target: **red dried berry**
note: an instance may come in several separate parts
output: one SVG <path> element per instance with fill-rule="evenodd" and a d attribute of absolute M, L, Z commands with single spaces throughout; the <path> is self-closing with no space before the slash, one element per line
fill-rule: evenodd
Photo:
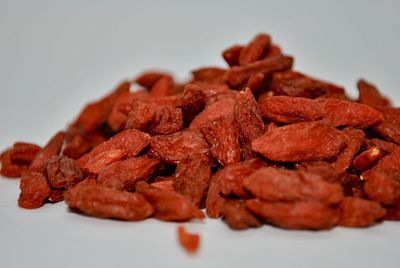
<path fill-rule="evenodd" d="M 350 197 L 344 198 L 339 207 L 340 212 L 340 216 L 339 225 L 349 227 L 366 227 L 374 223 L 378 220 L 382 219 L 386 213 L 385 209 L 380 206 L 379 203 L 372 201 L 365 200 L 360 198 Z"/>
<path fill-rule="evenodd" d="M 20 188 L 21 192 L 19 196 L 18 203 L 20 207 L 28 209 L 33 209 L 41 207 L 51 192 L 51 190 L 46 178 L 42 173 L 34 172 L 25 173 L 21 178 L 20 183 Z"/>

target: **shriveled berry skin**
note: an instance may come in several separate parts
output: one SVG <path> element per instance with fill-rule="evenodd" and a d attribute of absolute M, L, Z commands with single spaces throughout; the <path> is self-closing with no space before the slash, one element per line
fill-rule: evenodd
<path fill-rule="evenodd" d="M 211 176 L 210 163 L 208 158 L 200 155 L 193 155 L 193 156 L 186 158 L 179 163 L 176 169 L 174 180 L 174 187 L 176 191 L 186 197 L 196 205 L 196 206 L 201 207 L 206 198 L 207 190 L 209 187 Z"/>
<path fill-rule="evenodd" d="M 201 132 L 188 130 L 185 130 L 180 132 L 168 135 L 161 135 L 152 137 L 150 142 L 149 155 L 157 159 L 161 160 L 170 164 L 177 164 L 183 159 L 195 154 L 204 155 L 210 155 L 210 148 Z"/>
<path fill-rule="evenodd" d="M 345 136 L 345 146 L 337 156 L 336 160 L 334 164 L 335 168 L 339 171 L 346 171 L 351 165 L 353 159 L 365 141 L 365 136 L 364 132 L 358 129 L 353 128 L 349 127 L 350 128 L 345 128 L 342 132 Z"/>
<path fill-rule="evenodd" d="M 339 219 L 339 215 L 337 211 L 329 206 L 320 202 L 306 201 L 290 203 L 286 202 L 273 202 L 273 203 L 262 201 L 255 199 L 251 199 L 246 201 L 247 208 L 253 213 L 271 224 L 286 229 L 300 229 L 317 230 L 330 229 L 337 225 Z"/>
<path fill-rule="evenodd" d="M 253 153 L 251 151 L 251 145 L 252 141 L 261 136 L 264 132 L 264 123 L 261 117 L 260 111 L 256 101 L 252 93 L 248 87 L 246 89 L 238 93 L 235 98 L 234 118 L 239 129 L 239 139 L 241 144 L 242 150 L 242 155 L 243 159 L 250 159 L 253 157 Z"/>
<path fill-rule="evenodd" d="M 303 123 L 293 124 L 273 129 L 252 142 L 252 149 L 270 160 L 285 162 L 292 162 L 307 161 L 324 160 L 329 159 L 337 155 L 342 147 L 345 145 L 345 136 L 338 130 L 333 127 L 322 124 L 318 122 L 309 122 Z"/>
<path fill-rule="evenodd" d="M 204 219 L 204 214 L 188 199 L 182 195 L 172 191 L 160 189 L 150 185 L 142 181 L 137 183 L 136 187 L 136 191 L 144 196 L 152 205 L 154 209 L 154 217 L 161 220 L 168 221 L 187 221 L 196 218 Z"/>
<path fill-rule="evenodd" d="M 100 144 L 87 154 L 78 159 L 78 165 L 84 168 L 88 161 L 92 159 L 101 158 L 100 155 L 107 155 L 107 151 L 113 150 L 117 150 L 126 151 L 126 157 L 134 157 L 142 151 L 149 144 L 150 140 L 150 135 L 134 129 L 127 129 L 117 134 L 108 140 Z"/>
<path fill-rule="evenodd" d="M 133 158 L 115 162 L 107 166 L 100 171 L 96 181 L 101 185 L 115 189 L 122 190 L 135 190 L 135 184 L 139 181 L 143 181 L 148 179 L 155 173 L 156 169 L 160 166 L 161 162 L 156 159 L 144 156 L 137 158 Z"/>
<path fill-rule="evenodd" d="M 59 154 L 62 148 L 62 146 L 64 142 L 65 137 L 65 133 L 63 132 L 59 132 L 51 138 L 49 142 L 47 143 L 45 147 L 42 148 L 36 155 L 34 159 L 31 163 L 29 167 L 29 171 L 32 172 L 43 172 L 46 166 L 47 161 L 53 156 Z"/>
<path fill-rule="evenodd" d="M 131 221 L 136 221 L 143 220 L 151 216 L 154 211 L 153 207 L 147 202 L 143 195 L 136 193 L 125 192 L 101 186 L 94 183 L 88 183 L 84 182 L 78 184 L 64 193 L 65 201 L 70 208 L 78 210 L 86 215 L 103 218 L 110 218 Z"/>
<path fill-rule="evenodd" d="M 273 96 L 260 99 L 259 104 L 260 109 L 262 117 L 271 121 L 279 123 L 298 123 L 302 122 L 315 121 L 320 119 L 324 116 L 325 112 L 324 108 L 318 101 L 311 99 L 299 97 L 281 96 Z"/>
<path fill-rule="evenodd" d="M 386 215 L 386 210 L 380 206 L 380 204 L 376 202 L 354 197 L 346 197 L 341 203 L 339 207 L 340 212 L 340 216 L 339 225 L 349 227 L 366 227 L 373 224 L 378 220 L 382 219 Z"/>
<path fill-rule="evenodd" d="M 335 98 L 328 98 L 320 100 L 320 101 L 325 111 L 323 122 L 337 127 L 340 126 L 349 126 L 363 129 L 376 124 L 382 122 L 383 118 L 382 113 L 375 109 L 369 106 L 362 104 L 339 99 Z"/>
<path fill-rule="evenodd" d="M 42 148 L 39 146 L 35 144 L 23 142 L 16 142 L 13 146 L 10 157 L 13 162 L 27 164 L 29 165 L 35 158 L 37 154 Z"/>
<path fill-rule="evenodd" d="M 357 82 L 357 86 L 359 93 L 359 97 L 358 101 L 361 103 L 374 107 L 381 107 L 390 106 L 390 102 L 386 97 L 382 96 L 378 89 L 372 84 L 362 79 Z"/>
<path fill-rule="evenodd" d="M 397 144 L 400 144 L 400 108 L 380 107 L 375 109 L 379 110 L 382 113 L 383 117 L 383 121 L 377 125 L 373 126 L 373 131 L 375 132 L 387 140 L 393 142 Z"/>
<path fill-rule="evenodd" d="M 84 179 L 83 175 L 80 169 L 74 160 L 70 158 L 63 156 L 59 156 L 55 155 L 49 159 L 46 165 L 46 173 L 47 179 L 53 188 L 62 189 L 68 189 L 76 184 L 80 181 Z"/>
<path fill-rule="evenodd" d="M 18 205 L 23 208 L 29 209 L 33 209 L 41 207 L 49 196 L 51 192 L 50 186 L 47 181 L 46 177 L 42 173 L 36 172 L 28 172 L 22 176 L 20 182 L 20 190 L 21 190 L 18 201 Z"/>
<path fill-rule="evenodd" d="M 221 209 L 224 202 L 223 198 L 220 194 L 220 180 L 219 173 L 222 171 L 218 171 L 217 173 L 212 175 L 210 182 L 210 184 L 208 190 L 205 204 L 207 215 L 212 218 L 217 218 L 221 216 Z"/>
<path fill-rule="evenodd" d="M 249 211 L 246 207 L 245 200 L 227 200 L 222 204 L 221 212 L 225 221 L 229 226 L 231 228 L 237 230 L 241 230 L 251 228 L 256 228 L 261 226 L 262 222 Z"/>
<path fill-rule="evenodd" d="M 243 65 L 251 63 L 260 59 L 264 56 L 269 49 L 271 42 L 271 38 L 269 35 L 265 34 L 258 34 L 258 35 L 254 37 L 248 45 L 242 49 L 239 55 L 239 59 L 238 60 L 240 65 Z"/>
<path fill-rule="evenodd" d="M 343 197 L 342 188 L 340 184 L 327 182 L 319 175 L 302 171 L 295 171 L 269 167 L 264 167 L 254 172 L 243 180 L 243 185 L 245 189 L 249 191 L 255 196 L 263 200 L 270 202 L 316 201 L 328 204 L 336 204 L 340 202 Z"/>
<path fill-rule="evenodd" d="M 177 227 L 178 240 L 179 242 L 186 251 L 190 254 L 194 254 L 198 251 L 200 243 L 200 236 L 197 234 L 188 233 L 185 228 L 185 227 L 181 225 Z"/>
<path fill-rule="evenodd" d="M 220 192 L 227 196 L 232 195 L 244 198 L 248 197 L 248 193 L 243 187 L 243 182 L 244 178 L 266 165 L 265 162 L 258 158 L 255 158 L 228 166 L 220 171 L 216 174 L 218 176 L 220 183 Z"/>
<path fill-rule="evenodd" d="M 236 163 L 240 161 L 241 155 L 239 140 L 239 130 L 233 116 L 226 116 L 220 117 L 209 122 L 204 125 L 202 129 L 205 138 L 210 146 L 211 153 L 214 158 L 220 163 L 224 166 Z"/>

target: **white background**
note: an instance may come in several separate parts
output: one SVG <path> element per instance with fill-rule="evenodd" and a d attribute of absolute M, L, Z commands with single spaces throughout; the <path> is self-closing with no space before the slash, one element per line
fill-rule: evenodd
<path fill-rule="evenodd" d="M 258 32 L 269 32 L 286 53 L 296 56 L 295 68 L 302 71 L 344 86 L 356 97 L 355 83 L 361 76 L 375 83 L 399 105 L 400 94 L 397 90 L 400 83 L 400 30 L 399 2 L 393 1 L 159 1 L 55 1 L 6 1 L 0 0 L 0 151 L 19 139 L 44 144 L 53 133 L 63 128 L 72 120 L 84 103 L 104 94 L 123 79 L 131 78 L 144 69 L 157 67 L 170 70 L 181 80 L 185 79 L 193 68 L 206 65 L 224 65 L 220 55 L 223 49 L 234 43 L 245 43 Z M 30 211 L 17 208 L 18 180 L 0 179 L 0 267 L 247 267 L 399 267 L 400 223 L 387 223 L 368 229 L 350 229 L 340 228 L 326 232 L 285 231 L 270 227 L 240 232 L 232 231 L 219 221 L 208 220 L 204 223 L 190 223 L 188 229 L 200 232 L 203 239 L 199 255 L 188 257 L 178 246 L 175 237 L 176 224 L 152 220 L 136 223 L 94 219 L 69 212 L 63 203 L 45 206 L 38 210 Z"/>

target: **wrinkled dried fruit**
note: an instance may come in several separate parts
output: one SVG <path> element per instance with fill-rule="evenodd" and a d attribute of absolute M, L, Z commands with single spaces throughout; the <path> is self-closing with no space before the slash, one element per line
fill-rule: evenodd
<path fill-rule="evenodd" d="M 268 222 L 279 227 L 287 229 L 301 229 L 320 230 L 333 228 L 338 222 L 339 216 L 336 210 L 324 204 L 317 202 L 307 202 L 309 201 L 292 203 L 280 202 L 271 203 L 262 201 L 255 199 L 246 201 L 247 208 L 256 215 Z"/>
<path fill-rule="evenodd" d="M 22 142 L 16 142 L 13 146 L 10 156 L 12 162 L 19 163 L 21 163 L 29 165 L 35 158 L 37 154 L 42 148 L 39 146 L 35 144 Z"/>
<path fill-rule="evenodd" d="M 375 124 L 381 122 L 383 118 L 382 114 L 378 111 L 371 107 L 366 105 L 334 98 L 329 98 L 319 101 L 323 106 L 325 110 L 325 114 L 323 120 L 324 123 L 338 127 L 339 126 L 350 126 L 363 129 Z"/>
<path fill-rule="evenodd" d="M 228 166 L 217 173 L 220 183 L 220 192 L 227 196 L 229 195 L 233 195 L 244 198 L 248 197 L 248 194 L 243 187 L 243 179 L 257 170 L 265 166 L 265 162 L 258 158 L 256 158 L 249 160 L 245 161 Z"/>
<path fill-rule="evenodd" d="M 3 152 L 0 157 L 1 168 L 0 173 L 3 176 L 13 178 L 20 177 L 23 173 L 25 171 L 28 169 L 28 165 L 13 163 L 12 158 L 11 160 L 12 149 Z"/>
<path fill-rule="evenodd" d="M 305 201 L 317 201 L 329 204 L 336 204 L 340 202 L 343 197 L 342 189 L 340 184 L 327 182 L 322 178 L 319 175 L 302 171 L 294 171 L 270 167 L 264 167 L 252 173 L 248 176 L 244 178 L 243 183 L 244 188 L 250 192 L 255 196 L 265 201 L 272 202 Z"/>
<path fill-rule="evenodd" d="M 214 120 L 207 123 L 203 126 L 202 131 L 206 140 L 210 146 L 210 150 L 213 157 L 224 166 L 239 162 L 241 153 L 240 151 L 239 136 L 239 130 L 237 125 L 232 115 L 230 116 L 226 116 L 220 117 Z"/>
<path fill-rule="evenodd" d="M 381 95 L 377 88 L 372 84 L 371 84 L 364 80 L 359 80 L 357 84 L 357 87 L 359 91 L 359 102 L 373 107 L 388 106 L 390 106 L 390 103 L 388 99 Z"/>
<path fill-rule="evenodd" d="M 73 159 L 63 156 L 55 155 L 49 159 L 46 165 L 46 173 L 47 179 L 50 184 L 53 188 L 62 189 L 67 189 L 73 186 L 83 179 L 83 175 L 81 171 L 76 163 Z"/>
<path fill-rule="evenodd" d="M 186 125 L 190 123 L 197 114 L 203 110 L 205 106 L 205 95 L 200 87 L 194 84 L 187 84 L 184 89 L 183 94 L 179 99 L 177 105 L 178 108 L 181 108 L 183 115 L 183 119 Z"/>
<path fill-rule="evenodd" d="M 70 208 L 78 210 L 87 215 L 102 218 L 110 218 L 122 220 L 135 221 L 146 219 L 152 215 L 154 211 L 151 205 L 146 200 L 143 195 L 136 193 L 125 192 L 90 183 L 83 181 L 65 192 L 64 195 L 65 201 Z"/>
<path fill-rule="evenodd" d="M 391 108 L 381 107 L 376 109 L 382 113 L 383 117 L 383 121 L 379 124 L 373 127 L 373 130 L 388 141 L 391 141 L 400 144 L 400 109 L 398 108 Z"/>
<path fill-rule="evenodd" d="M 161 164 L 159 160 L 148 157 L 143 156 L 138 158 L 133 158 L 121 161 L 118 161 L 108 165 L 99 172 L 97 179 L 98 184 L 111 188 L 119 190 L 135 190 L 135 184 L 139 181 L 146 180 L 150 178 Z"/>
<path fill-rule="evenodd" d="M 210 166 L 208 157 L 203 156 L 199 155 L 192 155 L 178 163 L 175 174 L 174 181 L 174 187 L 176 191 L 186 197 L 196 205 L 200 207 L 205 199 L 208 187 L 210 182 L 211 176 Z"/>
<path fill-rule="evenodd" d="M 212 218 L 216 218 L 220 217 L 221 213 L 221 210 L 224 200 L 220 195 L 220 178 L 219 173 L 222 171 L 220 171 L 213 175 L 212 176 L 210 182 L 205 204 L 206 208 L 207 215 Z"/>
<path fill-rule="evenodd" d="M 372 147 L 366 150 L 354 158 L 352 162 L 352 168 L 355 170 L 359 172 L 363 172 L 371 168 L 377 161 L 383 157 L 383 154 L 377 145 Z"/>
<path fill-rule="evenodd" d="M 237 94 L 235 99 L 234 116 L 236 123 L 239 129 L 239 136 L 240 142 L 242 146 L 242 153 L 243 159 L 248 159 L 252 158 L 251 147 L 252 141 L 261 136 L 264 132 L 264 123 L 261 116 L 257 103 L 253 95 L 250 90 L 247 88 Z"/>
<path fill-rule="evenodd" d="M 158 121 L 158 124 L 153 127 L 151 132 L 155 134 L 171 134 L 179 131 L 183 129 L 183 117 L 182 110 L 179 108 L 173 108 L 171 107 L 165 106 L 162 111 L 160 115 L 160 117 Z"/>
<path fill-rule="evenodd" d="M 235 45 L 231 47 L 230 47 L 223 51 L 222 55 L 225 60 L 228 64 L 230 66 L 234 66 L 239 64 L 239 57 L 243 48 L 243 46 L 239 45 Z"/>
<path fill-rule="evenodd" d="M 235 66 L 231 68 L 225 73 L 224 78 L 229 85 L 233 87 L 239 87 L 245 83 L 251 76 L 257 73 L 262 73 L 267 76 L 268 76 L 275 72 L 283 71 L 291 69 L 293 62 L 293 58 L 288 56 L 284 56 L 278 55 L 279 56 L 272 57 L 257 61 L 244 65 L 239 66 Z"/>
<path fill-rule="evenodd" d="M 109 149 L 111 150 L 101 152 L 101 153 L 97 154 L 89 159 L 82 168 L 83 171 L 93 174 L 97 174 L 104 168 L 110 164 L 114 162 L 119 161 L 126 158 L 127 154 L 127 151 L 119 149 Z"/>
<path fill-rule="evenodd" d="M 293 124 L 273 129 L 257 139 L 253 141 L 252 146 L 253 150 L 274 161 L 293 162 L 322 160 L 329 159 L 337 155 L 342 147 L 345 143 L 345 136 L 339 131 L 332 127 L 316 122 L 303 123 Z"/>
<path fill-rule="evenodd" d="M 346 171 L 350 166 L 352 161 L 359 150 L 363 144 L 365 140 L 365 135 L 363 131 L 357 129 L 351 128 L 347 128 L 342 131 L 342 133 L 346 135 L 345 136 L 346 145 L 338 155 L 336 160 L 334 164 L 335 168 L 339 171 Z"/>
<path fill-rule="evenodd" d="M 265 34 L 259 34 L 245 47 L 241 50 L 239 57 L 239 64 L 242 65 L 248 64 L 253 62 L 262 58 L 262 57 L 268 50 L 271 43 L 271 38 L 269 35 Z"/>
<path fill-rule="evenodd" d="M 400 171 L 395 172 L 391 172 L 376 170 L 372 175 L 368 177 L 364 184 L 364 191 L 368 198 L 375 201 L 385 205 L 389 205 L 400 204 Z"/>
<path fill-rule="evenodd" d="M 245 200 L 226 200 L 223 204 L 221 210 L 224 219 L 229 226 L 233 229 L 240 230 L 244 229 L 260 227 L 263 223 L 255 217 L 251 212 L 247 210 Z"/>
<path fill-rule="evenodd" d="M 53 136 L 43 149 L 40 150 L 36 155 L 34 159 L 31 163 L 29 167 L 29 171 L 36 172 L 43 172 L 45 168 L 47 162 L 53 155 L 57 155 L 60 153 L 62 146 L 64 142 L 65 134 L 64 132 L 60 132 Z"/>
<path fill-rule="evenodd" d="M 261 114 L 263 117 L 274 122 L 281 123 L 295 123 L 313 121 L 320 119 L 324 116 L 325 112 L 324 108 L 318 101 L 306 98 L 285 96 L 274 96 L 260 99 L 259 103 Z"/>
<path fill-rule="evenodd" d="M 51 192 L 51 190 L 46 178 L 42 173 L 34 172 L 25 173 L 21 178 L 20 183 L 20 190 L 21 190 L 18 201 L 18 205 L 23 208 L 29 209 L 33 209 L 41 207 Z"/>
<path fill-rule="evenodd" d="M 200 242 L 200 237 L 198 234 L 188 233 L 185 228 L 185 227 L 181 225 L 177 227 L 178 240 L 181 245 L 187 252 L 191 254 L 195 254 L 198 250 Z"/>
<path fill-rule="evenodd" d="M 203 134 L 199 132 L 186 130 L 180 132 L 168 135 L 155 136 L 151 138 L 149 152 L 150 155 L 155 158 L 166 162 L 170 164 L 177 164 L 183 159 L 195 154 L 205 155 L 209 154 L 209 146 L 204 138 Z"/>
<path fill-rule="evenodd" d="M 161 220 L 168 221 L 185 221 L 190 220 L 196 218 L 200 219 L 204 218 L 204 214 L 195 206 L 187 199 L 182 195 L 172 191 L 164 190 L 157 188 L 146 183 L 142 181 L 137 183 L 136 187 L 136 191 L 144 196 L 152 205 L 154 209 L 154 217 Z"/>
<path fill-rule="evenodd" d="M 340 212 L 340 216 L 339 225 L 349 227 L 366 227 L 374 223 L 378 220 L 384 218 L 386 211 L 377 202 L 365 200 L 360 198 L 350 197 L 344 198 L 339 207 Z"/>

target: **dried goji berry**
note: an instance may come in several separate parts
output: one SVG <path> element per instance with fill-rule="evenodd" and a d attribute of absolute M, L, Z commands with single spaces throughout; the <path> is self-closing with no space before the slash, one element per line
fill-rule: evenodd
<path fill-rule="evenodd" d="M 337 155 L 342 147 L 345 143 L 345 136 L 339 131 L 332 127 L 324 125 L 318 122 L 309 122 L 305 123 L 301 123 L 293 124 L 273 129 L 257 139 L 253 141 L 252 146 L 253 150 L 260 153 L 269 159 L 276 161 L 291 162 L 308 161 L 329 159 Z"/>
<path fill-rule="evenodd" d="M 378 171 L 373 172 L 372 176 L 368 177 L 364 184 L 364 191 L 368 198 L 375 201 L 383 204 L 388 205 L 400 204 L 400 171 L 394 172 L 390 172 L 382 171 L 378 170 Z"/>
<path fill-rule="evenodd" d="M 13 146 L 10 156 L 13 163 L 21 163 L 29 165 L 34 159 L 39 151 L 41 150 L 41 147 L 35 144 L 22 142 L 16 142 Z"/>
<path fill-rule="evenodd" d="M 187 199 L 182 195 L 172 191 L 164 190 L 154 187 L 142 181 L 137 183 L 136 188 L 136 192 L 141 193 L 152 205 L 154 209 L 154 217 L 161 220 L 170 221 L 185 221 L 197 218 L 201 219 L 204 218 L 204 214 L 195 206 Z"/>
<path fill-rule="evenodd" d="M 29 209 L 33 209 L 41 207 L 51 192 L 51 190 L 46 178 L 42 173 L 36 172 L 29 172 L 24 174 L 21 178 L 20 183 L 20 188 L 21 192 L 19 196 L 18 203 L 20 207 Z"/>
<path fill-rule="evenodd" d="M 320 119 L 324 116 L 325 112 L 323 107 L 318 101 L 306 98 L 299 97 L 281 96 L 273 96 L 269 97 L 260 99 L 259 104 L 261 115 L 265 118 L 274 122 L 281 123 L 295 123 L 313 121 Z"/>
<path fill-rule="evenodd" d="M 271 38 L 269 35 L 265 34 L 258 34 L 258 35 L 254 37 L 252 41 L 245 47 L 241 50 L 239 57 L 239 64 L 242 65 L 248 64 L 253 62 L 262 58 L 262 57 L 269 49 L 269 47 L 271 43 Z"/>
<path fill-rule="evenodd" d="M 338 154 L 337 158 L 334 164 L 335 168 L 340 171 L 346 171 L 350 166 L 354 157 L 357 153 L 363 144 L 365 140 L 365 135 L 363 131 L 357 129 L 351 128 L 347 128 L 342 131 L 345 135 L 346 144 L 342 151 Z"/>
<path fill-rule="evenodd" d="M 365 227 L 370 225 L 374 223 L 378 220 L 383 218 L 386 212 L 384 208 L 383 208 L 376 202 L 353 197 L 344 198 L 339 207 L 340 212 L 340 216 L 339 225 L 349 227 Z"/>
<path fill-rule="evenodd" d="M 248 159 L 252 158 L 251 147 L 252 141 L 261 136 L 264 132 L 264 123 L 261 116 L 257 103 L 253 95 L 250 90 L 247 88 L 237 94 L 235 99 L 234 116 L 236 122 L 239 129 L 239 134 L 240 142 L 243 148 L 242 154 L 244 159 Z"/>
<path fill-rule="evenodd" d="M 53 136 L 43 149 L 40 150 L 36 155 L 34 159 L 31 163 L 29 167 L 29 171 L 42 172 L 44 171 L 47 162 L 53 155 L 57 155 L 60 153 L 62 146 L 64 142 L 65 134 L 64 132 L 60 132 Z"/>
<path fill-rule="evenodd" d="M 154 84 L 162 77 L 167 75 L 167 74 L 162 72 L 156 71 L 147 71 L 138 76 L 135 80 L 136 83 L 148 89 L 151 89 Z"/>
<path fill-rule="evenodd" d="M 198 234 L 190 233 L 187 232 L 184 226 L 180 225 L 177 229 L 178 239 L 179 242 L 186 251 L 191 254 L 195 254 L 198 250 L 200 242 L 200 237 Z"/>
<path fill-rule="evenodd" d="M 375 126 L 373 128 L 374 131 L 387 140 L 390 141 L 400 144 L 400 109 L 398 108 L 392 108 L 380 107 L 375 109 L 379 110 L 382 113 L 383 117 L 383 121 Z"/>
<path fill-rule="evenodd" d="M 243 186 L 255 196 L 263 200 L 270 202 L 304 201 L 317 201 L 329 204 L 336 204 L 340 202 L 343 197 L 342 189 L 340 184 L 328 182 L 316 174 L 300 171 L 295 171 L 268 167 L 264 167 L 254 172 L 243 180 Z"/>
<path fill-rule="evenodd" d="M 223 51 L 222 55 L 225 60 L 228 64 L 230 66 L 234 66 L 239 64 L 239 57 L 243 48 L 243 46 L 239 45 L 235 45 L 231 47 L 230 47 Z"/>
<path fill-rule="evenodd" d="M 291 69 L 293 62 L 293 58 L 288 56 L 278 56 L 268 58 L 250 63 L 245 65 L 235 66 L 229 69 L 224 76 L 225 81 L 232 87 L 239 87 L 245 83 L 251 76 L 257 73 L 262 73 L 268 76 L 275 72 L 283 71 Z"/>
<path fill-rule="evenodd" d="M 227 196 L 232 195 L 245 198 L 249 196 L 243 187 L 243 179 L 260 168 L 266 165 L 262 160 L 258 158 L 253 159 L 234 164 L 230 165 L 219 171 L 216 175 L 218 177 L 220 185 L 220 192 Z"/>
<path fill-rule="evenodd" d="M 160 165 L 160 161 L 149 157 L 144 156 L 142 157 L 129 159 L 115 162 L 107 166 L 100 171 L 97 178 L 97 182 L 101 185 L 115 189 L 122 190 L 134 190 L 135 185 L 138 181 L 145 180 L 149 179 Z"/>
<path fill-rule="evenodd" d="M 216 67 L 204 67 L 192 71 L 193 79 L 196 81 L 202 81 L 221 83 L 223 80 L 222 78 L 226 71 L 226 70 Z"/>
<path fill-rule="evenodd" d="M 328 98 L 319 101 L 323 106 L 325 110 L 325 114 L 323 120 L 326 123 L 335 126 L 350 126 L 360 128 L 366 128 L 377 123 L 381 122 L 383 118 L 381 113 L 373 108 L 369 106 L 363 104 L 332 98 Z"/>
<path fill-rule="evenodd" d="M 3 176 L 12 178 L 16 178 L 21 176 L 28 168 L 28 166 L 23 164 L 13 163 L 11 158 L 12 150 L 12 149 L 3 152 L 0 157 L 0 161 L 1 165 L 0 174 Z"/>
<path fill-rule="evenodd" d="M 289 203 L 283 202 L 277 202 L 271 203 L 262 201 L 255 199 L 246 201 L 247 208 L 255 214 L 268 222 L 279 227 L 287 229 L 306 229 L 317 230 L 333 228 L 339 222 L 339 216 L 336 210 L 325 204 L 317 202 L 309 202 L 311 201 Z"/>
<path fill-rule="evenodd" d="M 205 105 L 205 95 L 201 88 L 194 84 L 187 84 L 184 89 L 183 94 L 178 100 L 177 107 L 182 109 L 183 119 L 186 125 L 190 123 L 196 115 L 204 109 Z"/>
<path fill-rule="evenodd" d="M 103 218 L 110 218 L 122 220 L 136 221 L 145 219 L 152 215 L 154 211 L 152 207 L 141 194 L 121 191 L 90 183 L 83 181 L 65 192 L 64 195 L 65 201 L 70 208 L 78 210 L 87 215 Z"/>
<path fill-rule="evenodd" d="M 50 158 L 47 162 L 46 167 L 46 173 L 47 179 L 50 184 L 53 188 L 62 189 L 67 189 L 73 186 L 83 179 L 83 174 L 74 160 L 65 156 L 54 155 L 54 156 Z"/>
<path fill-rule="evenodd" d="M 371 168 L 380 159 L 384 156 L 379 147 L 375 146 L 373 146 L 363 152 L 354 158 L 352 162 L 352 169 L 356 170 L 358 172 L 363 172 Z"/>
<path fill-rule="evenodd" d="M 156 98 L 168 96 L 172 94 L 174 83 L 172 77 L 168 75 L 165 75 L 158 79 L 156 83 L 151 87 L 149 95 L 150 98 Z"/>
<path fill-rule="evenodd" d="M 206 140 L 210 146 L 210 150 L 213 157 L 224 166 L 231 164 L 236 163 L 240 161 L 240 156 L 239 131 L 238 127 L 232 115 L 228 116 L 223 116 L 208 122 L 203 126 L 202 131 Z"/>
<path fill-rule="evenodd" d="M 235 100 L 232 98 L 225 98 L 212 104 L 208 106 L 200 113 L 194 118 L 190 125 L 190 129 L 193 130 L 201 130 L 205 124 L 218 118 L 223 116 L 227 116 L 232 115 L 234 110 Z"/>
<path fill-rule="evenodd" d="M 196 131 L 185 130 L 173 134 L 156 136 L 152 137 L 150 143 L 149 154 L 153 157 L 161 160 L 171 164 L 175 164 L 179 163 L 182 159 L 186 158 L 191 155 L 196 154 L 209 155 L 209 146 L 204 138 L 203 134 Z"/>
<path fill-rule="evenodd" d="M 222 171 L 218 171 L 216 174 L 212 175 L 209 186 L 206 198 L 206 202 L 205 203 L 207 215 L 212 218 L 217 218 L 221 215 L 221 211 L 222 205 L 224 201 L 222 197 L 220 195 L 220 178 L 219 173 Z"/>
<path fill-rule="evenodd" d="M 182 110 L 179 108 L 174 108 L 167 106 L 165 106 L 162 111 L 160 115 L 160 117 L 156 125 L 151 129 L 151 133 L 154 134 L 171 134 L 179 131 L 183 129 L 183 117 Z"/>
<path fill-rule="evenodd" d="M 359 93 L 359 97 L 358 101 L 362 103 L 373 107 L 386 106 L 390 106 L 390 103 L 388 99 L 381 95 L 378 89 L 372 84 L 362 79 L 357 82 L 357 86 Z"/>
<path fill-rule="evenodd" d="M 223 203 L 221 211 L 224 219 L 229 226 L 233 229 L 240 230 L 244 229 L 260 227 L 262 224 L 262 222 L 254 216 L 251 212 L 247 210 L 245 200 L 227 200 Z"/>
<path fill-rule="evenodd" d="M 199 155 L 191 155 L 178 163 L 174 179 L 174 187 L 177 192 L 183 195 L 193 202 L 197 206 L 201 207 L 205 199 L 211 178 L 210 161 L 207 156 Z"/>

